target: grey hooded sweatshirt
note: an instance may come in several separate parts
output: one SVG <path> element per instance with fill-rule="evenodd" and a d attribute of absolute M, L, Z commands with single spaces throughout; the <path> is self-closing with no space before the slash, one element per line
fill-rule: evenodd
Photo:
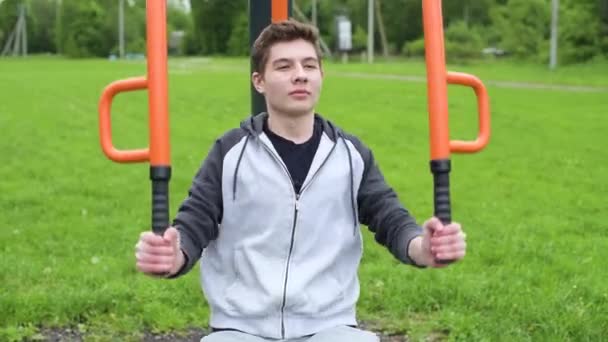
<path fill-rule="evenodd" d="M 340 325 L 356 325 L 356 305 L 359 295 L 358 268 L 362 254 L 362 238 L 359 226 L 364 223 L 374 233 L 376 241 L 387 247 L 394 256 L 406 264 L 414 264 L 407 252 L 410 241 L 423 232 L 415 220 L 400 203 L 394 191 L 386 184 L 370 150 L 355 137 L 346 133 L 322 117 L 323 134 L 309 171 L 299 193 L 295 192 L 288 170 L 263 130 L 263 124 L 268 116 L 264 113 L 245 119 L 239 128 L 230 131 L 216 141 L 195 177 L 188 196 L 182 204 L 174 222 L 180 234 L 181 245 L 188 261 L 176 276 L 187 273 L 200 257 L 202 286 L 211 309 L 210 326 L 214 328 L 234 329 L 262 337 L 279 339 L 296 338 Z"/>

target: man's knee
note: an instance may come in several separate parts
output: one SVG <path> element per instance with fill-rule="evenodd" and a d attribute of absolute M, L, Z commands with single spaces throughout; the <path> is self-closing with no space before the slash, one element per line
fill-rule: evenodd
<path fill-rule="evenodd" d="M 264 342 L 265 340 L 261 338 L 247 334 L 242 332 L 234 331 L 218 331 L 210 334 L 202 338 L 200 342 Z"/>
<path fill-rule="evenodd" d="M 309 339 L 308 342 L 335 342 L 339 341 L 360 342 L 379 342 L 380 340 L 378 336 L 375 333 L 347 326 L 341 326 L 325 330 L 318 333 Z"/>

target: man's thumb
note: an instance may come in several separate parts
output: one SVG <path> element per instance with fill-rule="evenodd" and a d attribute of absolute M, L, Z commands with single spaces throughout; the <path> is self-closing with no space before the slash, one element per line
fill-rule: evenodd
<path fill-rule="evenodd" d="M 177 229 L 173 227 L 169 227 L 164 233 L 163 235 L 163 239 L 166 241 L 170 242 L 172 246 L 175 246 L 178 242 L 179 233 L 178 233 Z"/>
<path fill-rule="evenodd" d="M 442 230 L 443 226 L 442 222 L 436 217 L 431 218 L 425 222 L 424 227 L 431 235 L 435 232 Z"/>

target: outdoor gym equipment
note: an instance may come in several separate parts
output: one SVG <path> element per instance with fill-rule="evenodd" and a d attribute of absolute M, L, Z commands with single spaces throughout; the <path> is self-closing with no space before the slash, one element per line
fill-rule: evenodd
<path fill-rule="evenodd" d="M 113 161 L 124 163 L 149 161 L 152 184 L 152 228 L 155 233 L 162 234 L 169 225 L 169 210 L 168 187 L 171 174 L 170 158 L 167 77 L 166 1 L 146 0 L 147 26 L 147 77 L 133 78 L 114 82 L 107 86 L 103 92 L 99 104 L 100 138 L 103 151 Z M 490 134 L 490 125 L 489 102 L 486 89 L 482 82 L 474 76 L 462 73 L 447 72 L 445 62 L 444 38 L 441 5 L 441 0 L 423 0 L 423 15 L 427 71 L 431 161 L 430 165 L 434 178 L 434 213 L 444 224 L 451 223 L 451 211 L 449 181 L 450 163 L 450 153 L 467 153 L 478 152 L 487 145 Z M 110 111 L 113 97 L 120 92 L 140 90 L 148 88 L 150 142 L 148 148 L 136 150 L 118 150 L 112 145 Z M 457 84 L 472 87 L 477 95 L 479 119 L 479 133 L 476 141 L 450 141 L 449 130 L 447 91 L 447 84 Z M 250 46 L 266 24 L 289 19 L 293 0 L 250 0 Z M 263 98 L 252 89 L 252 115 L 264 110 Z"/>
<path fill-rule="evenodd" d="M 450 152 L 459 153 L 472 153 L 480 151 L 487 145 L 490 134 L 490 117 L 489 100 L 485 86 L 477 77 L 462 73 L 450 72 L 446 70 L 441 0 L 423 0 L 423 14 L 427 76 L 429 121 L 430 125 L 430 147 L 431 157 L 430 166 L 434 179 L 434 214 L 442 223 L 447 224 L 451 222 L 450 188 L 449 173 L 451 169 Z M 479 121 L 479 132 L 476 141 L 450 141 L 449 132 L 447 84 L 455 84 L 467 86 L 473 88 L 477 97 L 477 101 Z M 453 260 L 437 260 L 441 263 L 448 263 Z"/>
<path fill-rule="evenodd" d="M 167 81 L 167 48 L 166 25 L 166 1 L 152 0 L 147 0 L 146 4 L 147 34 L 147 77 L 137 77 L 113 82 L 104 89 L 99 104 L 99 118 L 100 140 L 103 151 L 109 159 L 121 163 L 150 162 L 150 178 L 152 182 L 152 230 L 158 234 L 162 234 L 169 225 L 169 182 L 171 174 L 170 157 Z M 149 148 L 133 150 L 118 150 L 112 145 L 111 122 L 111 105 L 114 97 L 117 93 L 139 90 L 148 89 L 149 131 Z"/>
<path fill-rule="evenodd" d="M 152 182 L 152 231 L 160 235 L 169 227 L 169 182 L 171 176 L 168 103 L 167 66 L 166 7 L 166 0 L 146 0 L 147 42 L 147 77 L 138 77 L 113 82 L 104 89 L 99 104 L 99 123 L 101 147 L 103 151 L 109 159 L 121 163 L 150 162 L 150 178 Z M 119 150 L 114 147 L 112 142 L 111 121 L 111 108 L 113 97 L 119 93 L 138 90 L 148 89 L 149 131 L 149 148 L 133 150 Z M 291 11 L 291 0 L 250 0 L 250 46 L 263 28 L 271 22 L 277 22 L 287 20 Z M 262 96 L 258 94 L 252 98 L 252 105 L 263 111 L 265 107 Z"/>

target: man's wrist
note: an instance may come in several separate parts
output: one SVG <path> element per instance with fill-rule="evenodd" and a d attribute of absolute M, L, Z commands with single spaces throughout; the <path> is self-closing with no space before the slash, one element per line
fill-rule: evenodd
<path fill-rule="evenodd" d="M 166 275 L 167 278 L 172 278 L 179 274 L 186 265 L 187 261 L 187 259 L 186 255 L 182 249 L 180 247 L 177 257 L 177 261 L 175 267 L 169 272 Z"/>
<path fill-rule="evenodd" d="M 413 262 L 415 266 L 424 267 L 430 266 L 432 264 L 431 260 L 428 260 L 427 254 L 431 253 L 425 253 L 423 246 L 423 235 L 418 235 L 411 240 L 408 247 L 408 256 Z"/>

